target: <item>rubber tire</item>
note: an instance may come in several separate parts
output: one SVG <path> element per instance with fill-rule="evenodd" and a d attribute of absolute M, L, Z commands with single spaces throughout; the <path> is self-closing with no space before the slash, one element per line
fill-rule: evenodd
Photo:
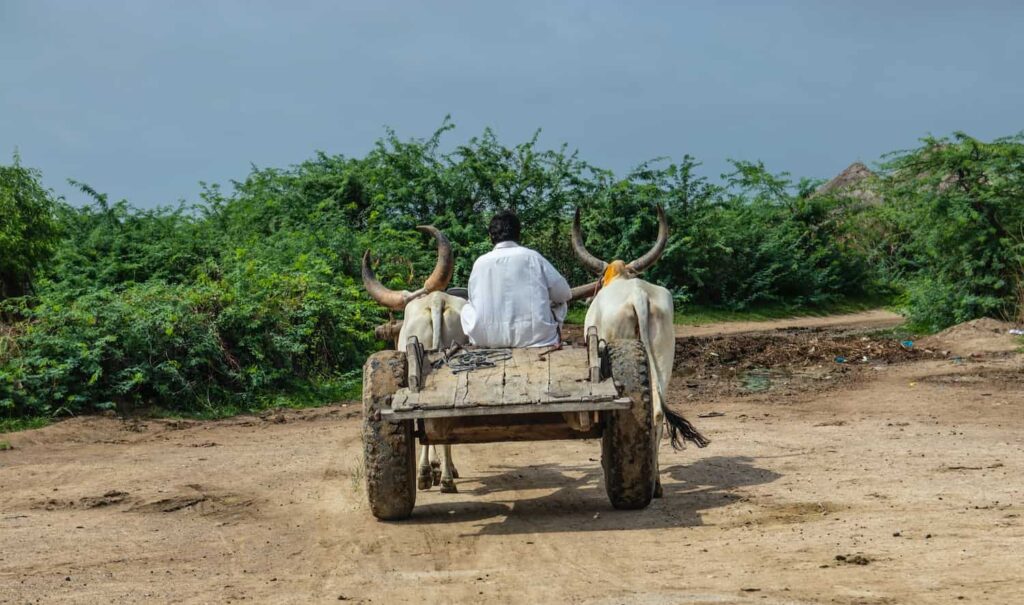
<path fill-rule="evenodd" d="M 409 517 L 415 505 L 416 493 L 416 473 L 415 460 L 416 442 L 413 433 L 413 421 L 390 422 L 381 418 L 380 410 L 390 406 L 390 397 L 405 383 L 407 368 L 406 353 L 392 350 L 379 352 L 369 357 L 364 365 L 363 380 L 363 429 L 364 471 L 370 508 L 373 515 L 380 520 L 401 520 Z"/>
<path fill-rule="evenodd" d="M 644 508 L 650 504 L 655 490 L 655 473 L 654 469 L 656 449 L 649 371 L 646 352 L 640 342 L 627 340 L 609 343 L 607 350 L 612 377 L 619 387 L 620 395 L 630 397 L 633 404 L 630 409 L 605 412 L 602 439 L 602 460 L 607 494 L 614 508 L 632 510 Z"/>

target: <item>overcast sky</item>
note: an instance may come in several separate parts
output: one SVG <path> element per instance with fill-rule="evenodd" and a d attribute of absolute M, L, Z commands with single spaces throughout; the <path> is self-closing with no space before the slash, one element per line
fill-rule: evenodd
<path fill-rule="evenodd" d="M 84 198 L 65 183 L 70 177 L 143 207 L 197 199 L 198 181 L 224 182 L 245 177 L 250 165 L 284 167 L 309 158 L 316 150 L 362 156 L 390 125 L 403 138 L 429 136 L 449 113 L 458 127 L 446 140 L 453 146 L 491 126 L 504 144 L 520 143 L 540 127 L 544 146 L 567 144 L 592 163 L 622 173 L 647 158 L 692 154 L 704 163 L 704 173 L 717 179 L 729 158 L 762 159 L 770 169 L 811 177 L 830 178 L 856 159 L 871 163 L 886 151 L 914 146 L 920 136 L 963 130 L 984 140 L 1024 130 L 1024 2 L 518 2 L 259 2 L 254 0 L 149 2 L 0 0 L 0 162 L 7 163 L 16 147 L 27 165 L 42 169 L 45 183 L 78 204 Z"/>

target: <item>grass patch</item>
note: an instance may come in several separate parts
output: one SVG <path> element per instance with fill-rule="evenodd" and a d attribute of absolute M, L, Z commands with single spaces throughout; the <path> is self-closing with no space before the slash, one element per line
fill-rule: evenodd
<path fill-rule="evenodd" d="M 8 450 L 13 449 L 13 448 L 9 442 L 5 441 L 0 441 L 0 451 L 4 451 Z"/>
<path fill-rule="evenodd" d="M 675 313 L 675 324 L 697 326 L 713 323 L 749 321 L 766 321 L 799 317 L 816 317 L 859 312 L 886 307 L 889 301 L 882 299 L 846 299 L 837 302 L 812 306 L 797 306 L 785 304 L 766 305 L 746 310 L 733 310 L 693 305 L 685 305 Z"/>
<path fill-rule="evenodd" d="M 242 404 L 234 405 L 230 404 L 214 405 L 190 411 L 171 411 L 157 407 L 138 409 L 132 414 L 153 418 L 212 420 L 221 419 L 238 415 L 258 413 L 269 409 L 286 408 L 296 409 L 318 407 L 338 402 L 360 400 L 362 392 L 362 371 L 358 370 L 324 381 L 298 383 L 290 389 L 262 396 L 250 405 Z M 18 418 L 0 418 L 0 433 L 5 433 L 40 428 L 53 422 L 53 418 L 42 416 Z"/>
<path fill-rule="evenodd" d="M 52 423 L 52 418 L 45 416 L 31 416 L 20 418 L 0 418 L 0 433 L 9 433 L 21 431 L 41 428 Z"/>
<path fill-rule="evenodd" d="M 582 304 L 573 304 L 568 311 L 566 316 L 565 323 L 571 325 L 583 325 L 584 323 L 587 310 L 587 306 Z"/>
<path fill-rule="evenodd" d="M 888 328 L 883 328 L 866 332 L 864 335 L 872 339 L 877 340 L 915 341 L 932 333 L 917 326 L 906 323 Z"/>
<path fill-rule="evenodd" d="M 360 370 L 347 373 L 340 377 L 326 381 L 302 383 L 289 390 L 265 395 L 251 405 L 238 405 L 224 404 L 192 411 L 177 411 L 171 412 L 157 408 L 146 411 L 147 415 L 153 417 L 212 420 L 245 414 L 259 413 L 265 410 L 283 408 L 297 409 L 317 407 L 343 401 L 361 400 L 362 391 L 362 374 Z"/>

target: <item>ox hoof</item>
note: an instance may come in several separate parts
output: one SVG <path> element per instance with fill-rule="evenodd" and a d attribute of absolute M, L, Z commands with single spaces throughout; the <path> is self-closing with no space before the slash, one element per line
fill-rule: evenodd
<path fill-rule="evenodd" d="M 435 487 L 441 483 L 441 473 L 439 469 L 432 469 L 431 476 L 432 483 Z"/>
<path fill-rule="evenodd" d="M 440 488 L 441 493 L 458 493 L 457 487 L 454 481 L 441 481 Z"/>
<path fill-rule="evenodd" d="M 656 498 L 663 498 L 663 486 L 659 478 L 656 482 L 653 497 Z"/>
<path fill-rule="evenodd" d="M 432 474 L 429 468 L 422 468 L 419 470 L 417 484 L 419 490 L 429 490 L 434 484 L 432 477 Z"/>

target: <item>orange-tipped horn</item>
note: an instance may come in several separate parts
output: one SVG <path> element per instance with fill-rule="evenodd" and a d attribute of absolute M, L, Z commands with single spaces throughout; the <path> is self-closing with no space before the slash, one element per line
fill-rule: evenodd
<path fill-rule="evenodd" d="M 379 282 L 370 266 L 370 250 L 368 249 L 363 255 L 361 272 L 364 287 L 372 298 L 381 304 L 393 310 L 399 311 L 404 310 L 407 301 L 405 295 L 408 293 L 388 289 Z"/>
<path fill-rule="evenodd" d="M 580 211 L 578 207 L 575 212 L 572 229 L 572 247 L 578 259 L 586 268 L 599 275 L 602 275 L 608 263 L 592 255 L 585 247 L 580 227 Z"/>
<path fill-rule="evenodd" d="M 656 207 L 658 216 L 659 226 L 657 239 L 653 247 L 645 254 L 627 265 L 628 270 L 634 274 L 639 274 L 656 262 L 663 252 L 668 242 L 668 223 L 666 215 L 660 204 Z"/>

